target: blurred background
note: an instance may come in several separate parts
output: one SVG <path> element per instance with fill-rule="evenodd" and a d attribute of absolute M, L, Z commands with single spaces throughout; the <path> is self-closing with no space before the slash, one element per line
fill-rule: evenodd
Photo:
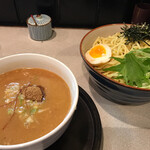
<path fill-rule="evenodd" d="M 132 19 L 133 12 L 136 4 L 139 3 L 143 3 L 150 4 L 150 0 L 6 0 L 1 3 L 0 8 L 0 25 L 9 25 L 26 26 L 26 21 L 28 17 L 32 14 L 45 14 L 49 15 L 52 19 L 52 26 L 55 27 L 66 27 L 93 28 L 102 25 L 114 23 L 131 23 Z"/>

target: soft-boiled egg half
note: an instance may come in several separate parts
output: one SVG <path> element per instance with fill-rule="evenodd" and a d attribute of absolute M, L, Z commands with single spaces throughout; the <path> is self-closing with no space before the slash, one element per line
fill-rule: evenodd
<path fill-rule="evenodd" d="M 111 50 L 109 46 L 104 44 L 99 44 L 92 47 L 92 48 L 85 53 L 85 56 L 89 63 L 93 65 L 97 65 L 105 63 L 109 61 L 111 56 L 112 55 Z"/>

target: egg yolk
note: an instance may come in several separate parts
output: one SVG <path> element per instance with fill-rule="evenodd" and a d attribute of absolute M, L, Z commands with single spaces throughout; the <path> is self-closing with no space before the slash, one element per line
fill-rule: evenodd
<path fill-rule="evenodd" d="M 102 56 L 106 54 L 106 50 L 102 45 L 98 45 L 94 47 L 90 50 L 89 54 L 94 58 L 102 57 Z"/>

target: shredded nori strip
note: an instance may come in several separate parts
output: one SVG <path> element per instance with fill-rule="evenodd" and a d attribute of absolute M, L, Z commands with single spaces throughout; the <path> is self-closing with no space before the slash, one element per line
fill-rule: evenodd
<path fill-rule="evenodd" d="M 120 28 L 124 31 L 120 32 L 120 33 L 124 35 L 124 37 L 128 38 L 127 39 L 125 44 L 129 44 L 130 42 L 134 42 L 133 43 L 137 41 L 139 44 L 141 40 L 142 41 L 145 42 L 149 47 L 150 45 L 150 44 L 146 42 L 146 40 L 150 40 L 150 25 L 145 23 L 140 23 L 142 24 L 132 24 L 129 26 L 128 27 L 125 23 L 123 27 Z"/>

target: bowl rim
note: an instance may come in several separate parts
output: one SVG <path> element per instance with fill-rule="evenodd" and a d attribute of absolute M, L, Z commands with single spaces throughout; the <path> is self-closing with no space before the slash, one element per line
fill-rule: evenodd
<path fill-rule="evenodd" d="M 73 99 L 73 103 L 71 105 L 69 110 L 67 114 L 60 124 L 57 126 L 51 131 L 44 135 L 43 136 L 31 141 L 23 143 L 11 145 L 0 145 L 0 150 L 1 148 L 4 149 L 8 149 L 12 148 L 10 149 L 21 148 L 26 148 L 26 147 L 34 145 L 43 141 L 47 139 L 51 136 L 59 131 L 64 125 L 68 123 L 68 122 L 71 118 L 73 116 L 75 109 L 76 111 L 77 102 L 78 104 L 79 89 L 76 78 L 75 77 L 71 70 L 63 63 L 55 58 L 51 57 L 50 56 L 37 53 L 20 53 L 16 54 L 10 55 L 0 58 L 0 61 L 6 59 L 8 59 L 14 57 L 27 56 L 25 57 L 30 56 L 38 56 L 43 57 L 52 61 L 54 61 L 60 65 L 64 68 L 65 68 L 70 75 L 72 79 L 73 84 L 74 82 L 74 86 L 76 90 L 76 91 L 75 95 Z"/>
<path fill-rule="evenodd" d="M 97 76 L 101 76 L 105 78 L 107 80 L 111 81 L 111 82 L 123 87 L 129 88 L 133 90 L 148 91 L 150 91 L 150 89 L 135 87 L 129 85 L 123 84 L 125 83 L 120 83 L 116 81 L 113 79 L 106 77 L 108 76 L 103 75 L 95 69 L 94 68 L 86 59 L 83 53 L 82 48 L 82 44 L 87 36 L 94 31 L 98 29 L 107 27 L 112 26 L 120 26 L 122 25 L 123 27 L 124 23 L 116 23 L 114 24 L 110 24 L 102 25 L 93 29 L 92 29 L 84 35 L 80 42 L 80 53 L 84 61 L 93 72 L 94 70 L 94 72 Z M 128 25 L 132 25 L 130 24 L 125 24 Z"/>

